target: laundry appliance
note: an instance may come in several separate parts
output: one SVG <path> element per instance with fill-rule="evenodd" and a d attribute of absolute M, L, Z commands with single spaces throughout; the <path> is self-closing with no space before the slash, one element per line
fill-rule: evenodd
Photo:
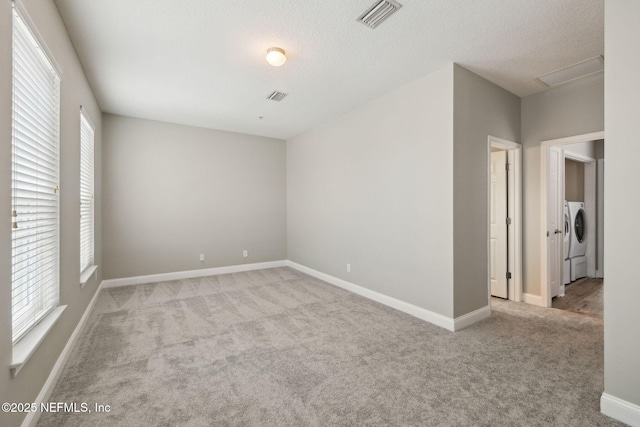
<path fill-rule="evenodd" d="M 570 267 L 571 273 L 569 278 L 573 281 L 586 276 L 587 270 L 587 260 L 586 256 L 587 238 L 587 217 L 583 202 L 571 202 L 567 202 L 571 227 L 571 232 L 569 249 Z"/>

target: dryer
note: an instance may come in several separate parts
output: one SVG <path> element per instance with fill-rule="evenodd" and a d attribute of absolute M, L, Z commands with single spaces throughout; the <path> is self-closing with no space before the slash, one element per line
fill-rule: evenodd
<path fill-rule="evenodd" d="M 567 202 L 571 224 L 571 231 L 569 253 L 571 273 L 571 282 L 579 278 L 586 277 L 587 263 L 586 257 L 587 235 L 587 217 L 583 202 Z"/>
<path fill-rule="evenodd" d="M 563 244 L 564 250 L 563 278 L 563 282 L 565 285 L 571 282 L 571 263 L 569 255 L 570 250 L 571 238 L 571 232 L 572 228 L 571 224 L 571 220 L 567 201 L 565 199 L 564 204 L 564 240 Z"/>

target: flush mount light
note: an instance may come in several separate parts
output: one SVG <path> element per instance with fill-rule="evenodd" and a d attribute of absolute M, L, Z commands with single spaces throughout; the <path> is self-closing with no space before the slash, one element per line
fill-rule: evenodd
<path fill-rule="evenodd" d="M 272 47 L 267 50 L 266 61 L 271 65 L 277 67 L 283 65 L 286 61 L 285 51 L 278 47 Z"/>

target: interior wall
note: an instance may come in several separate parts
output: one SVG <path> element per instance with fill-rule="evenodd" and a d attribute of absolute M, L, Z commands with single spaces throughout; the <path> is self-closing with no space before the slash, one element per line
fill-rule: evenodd
<path fill-rule="evenodd" d="M 563 145 L 562 148 L 566 154 L 572 155 L 571 154 L 588 157 L 594 159 L 596 158 L 596 141 L 587 141 L 571 144 Z"/>
<path fill-rule="evenodd" d="M 105 278 L 110 279 L 286 259 L 286 148 L 283 140 L 104 114 L 103 119 L 104 155 L 103 159 L 104 214 L 104 228 Z M 242 250 L 248 250 L 249 257 L 243 257 Z M 199 254 L 205 254 L 204 263 L 199 260 Z"/>
<path fill-rule="evenodd" d="M 288 256 L 290 260 L 319 271 L 448 317 L 453 314 L 453 66 L 449 65 L 383 96 L 346 114 L 287 141 L 287 196 Z M 346 264 L 351 264 L 351 273 L 346 272 Z"/>
<path fill-rule="evenodd" d="M 637 165 L 640 154 L 640 120 L 640 103 L 640 81 L 637 77 L 640 71 L 640 3 L 634 0 L 605 0 L 605 55 L 606 59 L 605 94 L 605 118 L 606 140 L 604 147 L 607 165 L 605 169 L 605 263 L 607 267 L 606 285 L 604 289 L 605 335 L 605 389 L 606 393 L 640 407 L 640 342 L 638 328 L 640 322 L 638 272 L 637 245 L 640 240 L 640 229 L 629 225 L 629 215 L 640 210 L 640 193 L 628 190 L 640 181 L 640 169 Z M 637 406 L 635 424 L 639 422 Z"/>
<path fill-rule="evenodd" d="M 565 200 L 576 202 L 585 202 L 585 174 L 584 163 L 568 159 L 565 159 Z"/>
<path fill-rule="evenodd" d="M 595 151 L 595 158 L 598 159 L 604 159 L 604 140 L 597 140 L 594 145 Z"/>
<path fill-rule="evenodd" d="M 520 135 L 520 98 L 515 95 L 456 64 L 454 68 L 454 210 L 454 317 L 458 317 L 488 305 L 488 220 L 488 159 L 487 148 L 489 135 L 519 143 Z"/>
<path fill-rule="evenodd" d="M 523 172 L 523 292 L 534 295 L 541 295 L 541 238 L 545 233 L 546 225 L 541 224 L 541 142 L 548 140 L 600 131 L 604 131 L 604 76 L 600 74 L 579 80 L 526 97 L 521 99 L 521 123 L 522 127 L 521 140 L 524 149 L 523 158 L 524 163 Z"/>
<path fill-rule="evenodd" d="M 0 402 L 34 402 L 56 361 L 97 289 L 102 277 L 101 204 L 101 113 L 54 3 L 50 0 L 22 0 L 24 7 L 61 71 L 60 176 L 60 304 L 68 306 L 58 322 L 48 334 L 16 378 L 11 378 L 10 365 L 12 356 L 11 327 L 11 236 L 10 221 L 0 221 L 0 281 L 3 285 L 0 291 Z M 99 266 L 97 273 L 82 290 L 79 285 L 80 275 L 79 243 L 80 215 L 79 178 L 80 172 L 80 104 L 84 107 L 96 125 L 95 140 L 96 178 L 95 195 L 96 230 L 95 251 L 96 262 Z M 0 7 L 0 212 L 11 212 L 11 143 L 12 55 L 12 14 L 10 1 L 2 1 Z M 0 426 L 19 426 L 25 414 L 0 412 Z"/>

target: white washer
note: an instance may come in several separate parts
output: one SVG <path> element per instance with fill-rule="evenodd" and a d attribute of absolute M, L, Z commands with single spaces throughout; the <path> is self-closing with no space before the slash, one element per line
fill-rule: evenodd
<path fill-rule="evenodd" d="M 571 282 L 571 263 L 569 255 L 571 240 L 571 230 L 572 232 L 571 222 L 568 205 L 567 201 L 564 201 L 564 241 L 563 245 L 564 249 L 564 259 L 563 278 L 563 282 L 565 285 Z"/>
<path fill-rule="evenodd" d="M 568 206 L 571 223 L 571 232 L 569 253 L 571 273 L 571 281 L 584 277 L 586 277 L 587 263 L 586 255 L 587 237 L 587 220 L 586 213 L 583 202 L 567 202 Z"/>

